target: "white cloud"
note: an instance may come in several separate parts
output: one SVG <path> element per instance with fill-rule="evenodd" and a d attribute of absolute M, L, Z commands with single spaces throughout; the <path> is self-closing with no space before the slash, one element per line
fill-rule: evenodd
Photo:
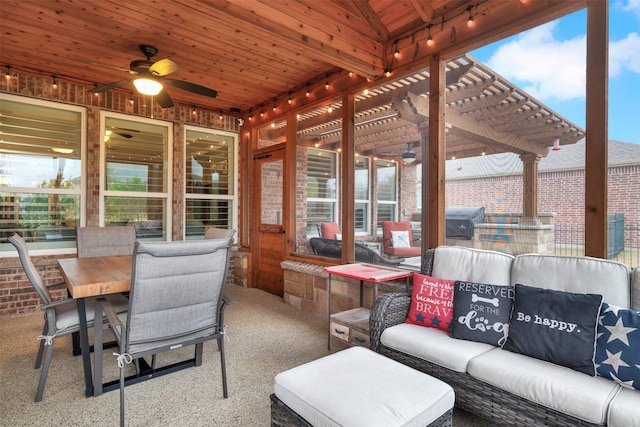
<path fill-rule="evenodd" d="M 629 33 L 625 39 L 610 42 L 609 47 L 609 74 L 610 78 L 613 78 L 620 74 L 623 69 L 627 69 L 633 72 L 640 74 L 640 36 L 636 32 L 632 33 Z M 640 0 L 637 1 L 640 6 Z"/>
<path fill-rule="evenodd" d="M 586 40 L 584 36 L 562 41 L 554 40 L 553 31 L 558 22 L 554 21 L 535 28 L 517 36 L 511 41 L 499 47 L 488 62 L 489 66 L 504 77 L 513 82 L 533 96 L 542 100 L 554 99 L 559 100 L 566 100 L 584 97 L 586 80 L 585 71 Z"/>
<path fill-rule="evenodd" d="M 617 3 L 615 6 L 620 7 L 623 11 L 628 12 L 634 13 L 639 20 L 640 18 L 640 0 L 628 0 L 627 4 L 622 3 L 622 4 Z"/>
<path fill-rule="evenodd" d="M 558 22 L 554 21 L 520 34 L 498 48 L 487 63 L 491 68 L 533 96 L 543 101 L 556 100 L 562 101 L 585 98 L 586 73 L 585 69 L 586 57 L 586 35 L 581 35 L 571 39 L 561 41 L 554 38 L 553 32 Z M 633 31 L 623 39 L 609 42 L 609 78 L 615 78 L 625 70 L 640 74 L 640 35 Z M 626 8 L 635 11 L 640 15 L 640 0 L 630 0 Z"/>

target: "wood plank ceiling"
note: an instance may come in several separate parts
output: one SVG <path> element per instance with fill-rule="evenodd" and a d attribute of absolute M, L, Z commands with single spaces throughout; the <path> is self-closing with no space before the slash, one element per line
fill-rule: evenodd
<path fill-rule="evenodd" d="M 392 65 L 396 70 L 417 72 L 425 66 L 428 56 L 436 51 L 452 58 L 483 43 L 510 35 L 583 7 L 584 0 L 553 1 L 505 0 L 161 0 L 136 1 L 126 0 L 40 1 L 2 0 L 0 7 L 0 64 L 4 71 L 29 74 L 86 85 L 87 89 L 131 77 L 126 70 L 132 60 L 145 59 L 137 47 L 141 44 L 154 45 L 159 51 L 153 60 L 168 58 L 182 67 L 170 77 L 218 90 L 215 100 L 175 88 L 166 89 L 176 104 L 193 105 L 227 112 L 239 110 L 244 113 L 290 96 L 303 93 L 310 84 L 321 84 L 327 75 L 354 72 L 360 81 L 384 81 L 383 72 Z M 452 117 L 465 132 L 472 132 L 483 112 L 464 103 L 472 97 L 470 88 L 489 87 L 476 75 L 493 73 L 477 64 L 449 86 L 450 105 L 459 105 L 457 115 Z M 582 131 L 552 113 L 526 116 L 542 122 L 553 116 L 551 123 L 565 130 L 562 143 L 576 142 Z M 396 92 L 394 112 L 399 118 L 413 95 L 423 99 L 427 91 L 407 90 Z M 495 86 L 484 92 L 523 104 L 530 101 L 537 112 L 546 110 L 534 100 L 522 101 L 511 88 L 505 93 Z M 539 147 L 525 148 L 536 137 L 528 137 L 515 144 L 517 152 L 539 152 Z M 465 25 L 470 14 L 478 26 L 472 29 Z M 133 86 L 129 84 L 115 90 L 132 94 Z M 433 38 L 435 48 L 426 48 L 426 39 Z M 549 144 L 552 135 L 546 135 L 545 144 Z M 468 150 L 478 152 L 479 145 Z M 388 109 L 394 103 L 384 102 Z M 390 133 L 394 126 L 386 124 Z M 394 59 L 396 49 L 401 55 Z M 398 144 L 410 142 L 403 138 Z M 461 147 L 468 142 L 459 140 Z"/>

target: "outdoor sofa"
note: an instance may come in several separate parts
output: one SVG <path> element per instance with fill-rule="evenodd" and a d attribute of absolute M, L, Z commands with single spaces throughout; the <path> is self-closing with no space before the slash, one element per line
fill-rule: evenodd
<path fill-rule="evenodd" d="M 527 254 L 514 257 L 503 253 L 458 247 L 442 247 L 425 251 L 420 272 L 433 278 L 457 280 L 456 285 L 473 282 L 476 290 L 483 289 L 479 284 L 495 284 L 515 290 L 503 346 L 450 337 L 451 332 L 405 322 L 412 308 L 412 295 L 397 293 L 382 294 L 373 304 L 370 320 L 370 347 L 375 351 L 448 383 L 455 390 L 456 406 L 499 424 L 581 426 L 604 425 L 618 427 L 640 426 L 640 360 L 640 329 L 622 328 L 620 324 L 608 327 L 610 332 L 602 333 L 604 313 L 595 313 L 595 354 L 589 361 L 595 371 L 612 367 L 611 375 L 635 375 L 635 382 L 626 377 L 626 386 L 600 375 L 588 374 L 557 364 L 553 356 L 550 361 L 506 349 L 508 340 L 539 344 L 538 337 L 522 336 L 527 315 L 524 306 L 535 298 L 525 298 L 522 290 L 543 294 L 550 292 L 574 305 L 573 294 L 589 300 L 591 305 L 600 298 L 596 310 L 602 310 L 609 305 L 633 310 L 615 310 L 615 314 L 639 315 L 634 311 L 640 310 L 640 266 L 633 270 L 621 263 L 586 257 L 574 257 Z M 615 352 L 607 353 L 609 360 L 599 365 L 597 355 L 603 342 L 621 346 L 626 339 L 635 359 L 625 365 Z M 570 357 L 580 352 L 571 343 L 572 338 L 553 348 L 546 348 L 544 352 L 564 354 Z M 537 306 L 545 310 L 557 310 L 554 304 L 543 302 Z M 453 307 L 455 313 L 459 287 L 455 287 Z M 575 302 L 576 307 L 560 308 L 561 312 L 572 311 L 583 302 Z M 479 317 L 473 321 L 487 325 L 486 319 Z M 473 316 L 461 316 L 451 321 L 466 320 Z M 495 298 L 485 298 L 493 308 Z M 530 321 L 539 320 L 540 325 L 544 322 L 531 314 Z M 559 334 L 558 323 L 547 322 L 555 327 Z M 414 278 L 414 305 L 417 286 Z M 564 331 L 572 329 L 565 324 Z"/>

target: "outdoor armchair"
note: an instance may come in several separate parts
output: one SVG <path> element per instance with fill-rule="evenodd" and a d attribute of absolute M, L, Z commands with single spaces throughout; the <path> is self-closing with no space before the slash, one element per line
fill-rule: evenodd
<path fill-rule="evenodd" d="M 34 369 L 42 368 L 39 383 L 35 399 L 36 403 L 42 400 L 48 372 L 52 358 L 54 341 L 58 337 L 70 334 L 77 335 L 80 329 L 79 318 L 76 300 L 68 299 L 54 301 L 49 291 L 49 287 L 60 285 L 65 283 L 57 283 L 46 286 L 30 257 L 27 246 L 23 238 L 16 233 L 8 238 L 9 242 L 16 248 L 23 268 L 27 277 L 43 303 L 44 318 L 43 334 L 39 336 L 40 342 Z M 116 313 L 125 313 L 128 307 L 128 300 L 121 294 L 110 295 L 107 299 Z M 87 310 L 86 315 L 88 328 L 94 325 L 94 314 L 95 298 L 87 298 Z"/>
<path fill-rule="evenodd" d="M 96 307 L 97 313 L 106 312 L 109 319 L 109 327 L 113 332 L 119 345 L 118 365 L 120 369 L 120 422 L 124 425 L 125 407 L 124 403 L 125 365 L 136 359 L 141 367 L 146 362 L 143 357 L 152 356 L 151 366 L 146 372 L 143 368 L 135 375 L 150 378 L 163 369 L 155 367 L 155 354 L 195 344 L 195 354 L 191 366 L 201 366 L 204 341 L 216 339 L 220 353 L 223 396 L 228 397 L 227 388 L 223 333 L 223 314 L 227 303 L 223 296 L 223 289 L 226 281 L 232 238 L 189 241 L 143 243 L 138 241 L 134 247 L 129 310 L 126 318 L 117 315 L 106 300 L 99 298 Z M 96 328 L 95 333 L 96 348 L 94 358 L 96 396 L 102 392 L 103 352 L 101 347 L 103 328 Z M 135 383 L 136 376 L 126 379 Z"/>
<path fill-rule="evenodd" d="M 398 257 L 410 257 L 421 256 L 421 249 L 420 245 L 414 246 L 411 227 L 411 223 L 408 221 L 382 221 L 383 239 L 383 252 L 388 255 Z"/>

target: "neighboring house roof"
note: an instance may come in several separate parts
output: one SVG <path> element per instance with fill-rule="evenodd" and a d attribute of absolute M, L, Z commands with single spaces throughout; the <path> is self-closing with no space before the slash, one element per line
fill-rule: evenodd
<path fill-rule="evenodd" d="M 493 176 L 518 175 L 522 173 L 522 162 L 516 153 L 502 153 L 498 154 L 449 160 L 446 161 L 446 179 L 460 179 Z M 556 151 L 550 150 L 548 155 L 540 160 L 538 168 L 539 172 L 547 172 L 563 170 L 582 170 L 585 166 L 585 140 L 583 139 L 575 144 L 561 146 L 560 150 Z M 609 140 L 608 153 L 610 166 L 640 165 L 640 144 Z"/>

